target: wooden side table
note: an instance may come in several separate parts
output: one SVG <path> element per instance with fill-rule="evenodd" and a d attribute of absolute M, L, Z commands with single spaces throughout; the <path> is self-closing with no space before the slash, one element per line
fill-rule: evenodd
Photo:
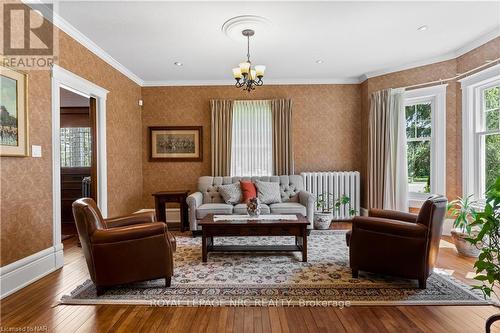
<path fill-rule="evenodd" d="M 180 229 L 183 233 L 186 229 L 189 230 L 188 213 L 188 206 L 186 201 L 190 191 L 160 191 L 152 194 L 155 198 L 155 205 L 156 217 L 158 221 L 166 222 L 166 215 L 165 211 L 166 207 L 165 203 L 169 202 L 174 203 L 180 203 Z"/>

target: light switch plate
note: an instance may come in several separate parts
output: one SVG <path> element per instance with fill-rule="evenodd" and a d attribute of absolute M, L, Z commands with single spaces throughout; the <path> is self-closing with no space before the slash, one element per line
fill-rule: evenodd
<path fill-rule="evenodd" d="M 32 145 L 32 157 L 42 157 L 42 147 L 38 145 Z"/>

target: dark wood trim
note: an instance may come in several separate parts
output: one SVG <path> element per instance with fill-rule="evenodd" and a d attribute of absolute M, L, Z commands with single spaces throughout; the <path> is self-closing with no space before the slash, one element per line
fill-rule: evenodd
<path fill-rule="evenodd" d="M 61 171 L 61 218 L 61 223 L 74 224 L 74 218 L 72 212 L 72 203 L 76 200 L 82 197 L 82 179 L 90 175 L 91 167 L 64 167 L 60 169 Z"/>
<path fill-rule="evenodd" d="M 90 106 L 88 107 L 61 107 L 60 109 L 60 113 L 63 114 L 89 114 L 89 110 Z"/>
<path fill-rule="evenodd" d="M 84 108 L 61 108 L 60 117 L 60 128 L 83 127 L 90 127 L 90 122 L 89 109 L 88 107 Z"/>
<path fill-rule="evenodd" d="M 97 186 L 98 182 L 97 175 L 97 126 L 96 103 L 96 99 L 92 97 L 90 99 L 89 113 L 91 132 L 91 173 L 90 171 L 91 179 L 91 196 L 94 201 L 98 203 L 97 192 Z"/>
<path fill-rule="evenodd" d="M 61 175 L 66 174 L 84 174 L 89 173 L 90 169 L 89 167 L 61 167 Z"/>
<path fill-rule="evenodd" d="M 149 126 L 148 129 L 148 141 L 149 161 L 152 162 L 203 162 L 203 126 Z M 184 158 L 186 157 L 178 158 L 152 158 L 152 132 L 156 130 L 197 130 L 199 133 L 198 143 L 199 149 L 199 156 L 194 158 Z"/>

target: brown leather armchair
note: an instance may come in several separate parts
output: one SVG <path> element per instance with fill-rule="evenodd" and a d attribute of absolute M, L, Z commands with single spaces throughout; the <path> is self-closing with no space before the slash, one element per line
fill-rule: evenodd
<path fill-rule="evenodd" d="M 154 279 L 165 278 L 166 286 L 169 287 L 173 273 L 173 254 L 176 248 L 176 242 L 174 236 L 169 232 L 165 223 L 157 222 L 153 212 L 139 213 L 127 216 L 105 219 L 104 220 L 94 200 L 86 197 L 75 201 L 72 205 L 73 212 L 79 237 L 86 260 L 90 276 L 96 287 L 98 295 L 102 294 L 106 288 L 115 285 Z"/>
<path fill-rule="evenodd" d="M 427 278 L 432 272 L 437 257 L 442 230 L 442 226 L 446 210 L 447 200 L 444 196 L 434 196 L 425 201 L 418 215 L 388 210 L 370 209 L 368 217 L 364 216 L 355 217 L 352 224 L 352 230 L 346 234 L 346 240 L 349 247 L 350 265 L 353 277 L 357 279 L 359 270 L 398 276 L 413 279 L 418 279 L 419 288 L 425 289 Z"/>

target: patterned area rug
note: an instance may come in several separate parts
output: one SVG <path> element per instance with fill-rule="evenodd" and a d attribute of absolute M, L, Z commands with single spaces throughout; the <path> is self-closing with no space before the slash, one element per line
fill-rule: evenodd
<path fill-rule="evenodd" d="M 164 279 L 121 286 L 110 289 L 102 296 L 97 297 L 93 283 L 89 280 L 60 301 L 64 304 L 142 304 L 164 306 L 188 305 L 193 306 L 227 305 L 242 306 L 339 306 L 362 305 L 403 305 L 488 304 L 480 294 L 471 291 L 470 287 L 438 270 L 429 277 L 426 290 L 419 290 L 417 281 L 390 277 L 379 276 L 361 272 L 359 278 L 353 280 L 348 264 L 348 249 L 345 243 L 345 231 L 312 231 L 308 241 L 308 263 L 300 262 L 300 253 L 210 253 L 206 264 L 201 262 L 201 238 L 177 237 L 177 252 L 175 256 L 175 271 L 171 288 L 164 288 Z M 263 245 L 268 244 L 293 244 L 294 237 L 229 237 L 215 239 L 215 244 Z"/>

